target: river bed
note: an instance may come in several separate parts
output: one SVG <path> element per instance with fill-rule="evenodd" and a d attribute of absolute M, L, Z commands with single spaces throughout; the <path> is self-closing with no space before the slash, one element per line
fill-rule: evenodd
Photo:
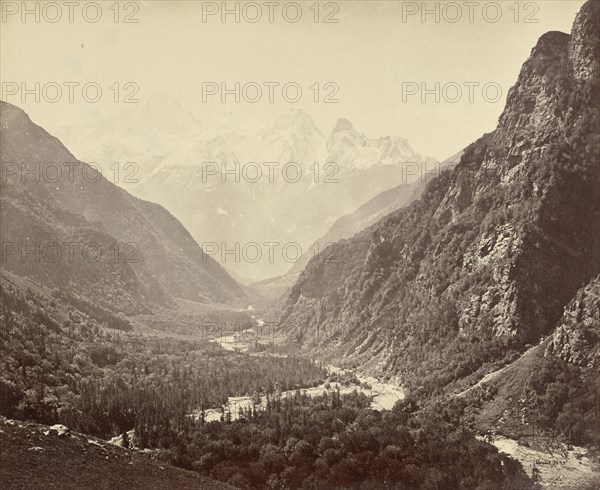
<path fill-rule="evenodd" d="M 298 391 L 309 396 L 319 396 L 339 389 L 340 394 L 349 394 L 356 390 L 372 398 L 371 408 L 377 410 L 390 410 L 398 400 L 402 400 L 405 395 L 402 387 L 392 384 L 382 382 L 373 377 L 362 376 L 354 373 L 360 384 L 343 385 L 337 382 L 323 383 L 315 387 L 284 391 L 280 394 L 282 398 L 292 396 Z M 219 344 L 226 350 L 245 352 L 249 350 L 249 345 L 258 334 L 252 329 L 247 329 L 230 335 L 224 336 L 219 340 Z M 252 396 L 239 396 L 237 397 L 229 397 L 227 405 L 222 408 L 231 415 L 231 420 L 237 420 L 244 411 L 252 408 L 253 404 Z M 205 410 L 205 421 L 220 421 L 222 414 L 221 408 Z M 342 369 L 332 365 L 325 366 L 330 373 L 350 373 L 350 370 Z M 262 410 L 266 409 L 266 397 L 261 395 L 260 404 L 257 405 L 257 409 Z M 262 319 L 255 319 L 259 328 L 265 324 Z M 255 355 L 274 355 L 281 356 L 281 354 L 272 354 L 265 351 Z M 200 413 L 195 411 L 194 416 L 199 417 Z M 367 384 L 370 388 L 365 387 Z"/>

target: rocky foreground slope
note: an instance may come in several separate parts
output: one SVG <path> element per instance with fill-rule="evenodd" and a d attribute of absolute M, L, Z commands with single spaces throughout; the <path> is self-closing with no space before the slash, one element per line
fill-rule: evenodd
<path fill-rule="evenodd" d="M 432 393 L 479 370 L 481 366 L 523 350 L 525 345 L 553 332 L 568 302 L 600 272 L 599 99 L 600 4 L 588 1 L 577 16 L 571 35 L 552 31 L 540 37 L 509 95 L 496 130 L 482 137 L 465 151 L 458 166 L 430 183 L 421 200 L 390 215 L 349 240 L 342 240 L 311 261 L 288 295 L 280 315 L 281 326 L 291 341 L 388 376 L 394 376 L 419 393 Z"/>
<path fill-rule="evenodd" d="M 0 477 L 3 489 L 46 489 L 50 488 L 71 489 L 99 489 L 124 488 L 153 490 L 164 489 L 193 489 L 220 490 L 233 489 L 228 485 L 203 477 L 194 472 L 176 468 L 170 465 L 150 460 L 148 454 L 115 446 L 100 439 L 70 431 L 64 426 L 49 426 L 12 420 L 1 417 L 0 422 Z"/>

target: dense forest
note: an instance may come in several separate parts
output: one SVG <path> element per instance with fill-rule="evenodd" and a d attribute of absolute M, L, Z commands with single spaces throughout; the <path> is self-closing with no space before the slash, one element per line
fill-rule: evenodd
<path fill-rule="evenodd" d="M 320 397 L 311 397 L 300 394 L 283 399 L 270 397 L 267 410 L 257 413 L 250 411 L 237 422 L 190 423 L 172 447 L 161 455 L 174 463 L 241 488 L 378 489 L 384 488 L 411 489 L 457 489 L 466 488 L 523 490 L 536 487 L 518 464 L 489 445 L 476 439 L 473 433 L 462 426 L 460 409 L 455 405 L 441 404 L 420 410 L 414 399 L 398 402 L 392 411 L 379 412 L 369 409 L 370 400 L 363 394 L 340 395 L 334 389 Z"/>
<path fill-rule="evenodd" d="M 498 453 L 491 445 L 478 441 L 471 430 L 462 427 L 460 409 L 448 406 L 421 410 L 413 398 L 397 405 L 393 411 L 378 412 L 369 408 L 370 399 L 363 394 L 339 395 L 339 382 L 357 382 L 328 374 L 320 365 L 303 358 L 253 355 L 226 351 L 214 342 L 183 340 L 163 335 L 139 335 L 126 324 L 129 320 L 99 322 L 64 301 L 60 294 L 25 289 L 5 279 L 0 286 L 0 309 L 2 374 L 0 381 L 0 415 L 50 424 L 62 423 L 75 430 L 105 438 L 123 434 L 122 444 L 147 451 L 149 455 L 242 488 L 530 488 L 533 484 L 517 463 Z M 206 422 L 204 410 L 223 406 L 229 396 L 251 396 L 257 403 L 234 416 L 223 408 L 220 421 Z M 299 390 L 326 381 L 332 381 L 330 391 L 313 399 Z M 282 396 L 282 392 L 297 390 L 295 395 Z"/>
<path fill-rule="evenodd" d="M 230 397 L 278 389 L 286 390 L 315 385 L 324 379 L 325 371 L 312 361 L 295 357 L 259 357 L 226 351 L 213 342 L 189 341 L 154 335 L 140 336 L 126 324 L 119 324 L 119 330 L 107 328 L 101 323 L 73 307 L 66 308 L 59 296 L 50 298 L 31 290 L 23 291 L 6 280 L 0 286 L 0 354 L 3 374 L 0 378 L 0 413 L 6 416 L 52 424 L 59 422 L 79 431 L 106 438 L 130 429 L 142 418 L 148 423 L 168 423 L 181 420 L 188 413 L 201 408 L 217 408 Z"/>

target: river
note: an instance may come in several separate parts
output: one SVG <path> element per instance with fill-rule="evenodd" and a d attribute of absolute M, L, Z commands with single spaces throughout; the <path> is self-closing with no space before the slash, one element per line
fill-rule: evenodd
<path fill-rule="evenodd" d="M 405 395 L 403 389 L 396 385 L 382 382 L 373 377 L 354 374 L 361 384 L 345 385 L 335 382 L 329 383 L 325 382 L 317 386 L 298 390 L 289 390 L 281 393 L 282 398 L 294 395 L 297 391 L 310 396 L 318 396 L 339 389 L 340 394 L 347 394 L 356 390 L 372 398 L 371 408 L 377 410 L 390 410 L 398 400 L 402 400 Z M 258 334 L 251 328 L 246 330 L 222 337 L 218 343 L 226 350 L 246 352 L 249 348 L 248 341 Z M 243 411 L 253 407 L 253 401 L 251 396 L 241 396 L 237 397 L 229 397 L 227 404 L 223 408 L 231 413 L 231 420 L 239 419 L 240 409 Z M 221 408 L 205 410 L 205 421 L 219 421 L 222 413 Z M 330 365 L 325 366 L 330 373 L 347 373 L 352 371 Z M 262 410 L 266 409 L 266 398 L 261 395 L 261 403 L 256 407 Z M 252 355 L 274 355 L 281 356 L 281 354 L 262 352 Z M 258 327 L 262 327 L 265 322 L 261 319 L 255 319 Z M 371 388 L 365 388 L 363 384 L 367 384 Z M 200 413 L 196 412 L 194 416 L 198 417 Z"/>

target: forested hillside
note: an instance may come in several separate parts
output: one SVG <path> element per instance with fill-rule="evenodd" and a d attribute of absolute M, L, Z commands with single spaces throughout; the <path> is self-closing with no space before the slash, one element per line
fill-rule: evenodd
<path fill-rule="evenodd" d="M 311 361 L 298 358 L 259 358 L 225 351 L 216 344 L 200 337 L 179 340 L 169 336 L 139 334 L 128 319 L 107 313 L 87 312 L 75 308 L 58 294 L 3 272 L 0 287 L 0 352 L 1 356 L 0 393 L 0 415 L 50 424 L 61 423 L 73 429 L 104 438 L 115 436 L 134 427 L 143 428 L 154 446 L 171 444 L 162 440 L 164 434 L 186 423 L 187 414 L 202 408 L 218 408 L 230 397 L 280 389 L 292 389 L 314 384 L 324 377 L 324 371 Z M 202 324 L 204 318 L 196 317 L 197 324 Z"/>
<path fill-rule="evenodd" d="M 339 242 L 311 261 L 289 293 L 280 315 L 281 327 L 289 339 L 314 352 L 327 355 L 401 381 L 416 395 L 433 395 L 488 369 L 514 360 L 527 345 L 553 333 L 570 299 L 600 272 L 600 197 L 598 156 L 600 152 L 599 53 L 600 5 L 587 1 L 575 20 L 572 35 L 551 31 L 539 39 L 510 93 L 496 130 L 483 136 L 465 151 L 458 166 L 430 182 L 421 200 L 392 214 L 355 237 Z"/>
<path fill-rule="evenodd" d="M 19 275 L 27 275 L 49 285 L 76 293 L 127 313 L 143 310 L 148 303 L 172 304 L 169 295 L 202 302 L 222 302 L 242 297 L 243 293 L 239 285 L 211 258 L 206 255 L 179 221 L 161 206 L 135 198 L 102 175 L 97 168 L 78 161 L 58 140 L 33 123 L 22 110 L 8 103 L 0 102 L 0 133 L 2 168 L 1 196 L 2 202 L 1 231 L 4 248 L 1 266 Z"/>
<path fill-rule="evenodd" d="M 148 455 L 241 488 L 267 488 L 286 486 L 297 488 L 353 488 L 360 483 L 371 489 L 402 482 L 405 488 L 470 488 L 494 484 L 493 488 L 535 488 L 518 464 L 461 428 L 460 411 L 419 410 L 412 400 L 398 405 L 394 412 L 382 413 L 369 409 L 370 399 L 364 395 L 340 395 L 333 385 L 324 396 L 312 398 L 297 391 L 295 396 L 282 397 L 281 392 L 318 384 L 326 374 L 317 364 L 297 357 L 255 356 L 225 351 L 213 343 L 156 335 L 138 336 L 127 319 L 116 319 L 110 330 L 85 313 L 64 304 L 59 296 L 5 272 L 0 289 L 0 306 L 2 375 L 0 379 L 0 415 L 49 424 L 62 423 L 74 430 L 106 439 L 121 434 L 120 444 L 146 450 Z M 258 400 L 267 399 L 265 409 L 256 405 L 242 412 L 234 423 L 229 412 L 222 409 L 221 421 L 205 422 L 204 410 L 220 407 L 229 396 L 250 395 Z M 79 441 L 67 442 L 45 438 L 31 458 L 43 466 L 58 452 L 70 455 Z M 73 459 L 121 472 L 118 462 L 106 462 L 95 454 L 95 448 Z M 158 488 L 186 475 L 166 472 L 163 481 L 154 477 L 147 483 Z M 2 439 L 16 452 L 14 429 Z M 65 475 L 55 475 L 51 480 L 69 486 Z M 5 472 L 12 483 L 22 481 L 11 471 Z M 31 482 L 42 477 L 33 470 L 28 473 Z M 86 469 L 77 479 L 89 477 Z"/>

